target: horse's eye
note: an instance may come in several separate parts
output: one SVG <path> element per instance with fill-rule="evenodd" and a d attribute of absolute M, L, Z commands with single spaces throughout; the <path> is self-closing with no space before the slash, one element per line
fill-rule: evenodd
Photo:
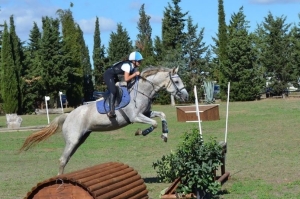
<path fill-rule="evenodd" d="M 175 84 L 178 84 L 179 82 L 180 81 L 175 81 Z"/>

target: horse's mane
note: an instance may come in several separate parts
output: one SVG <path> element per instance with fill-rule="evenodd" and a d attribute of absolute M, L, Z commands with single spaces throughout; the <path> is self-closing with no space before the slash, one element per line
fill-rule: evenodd
<path fill-rule="evenodd" d="M 143 69 L 143 72 L 142 70 L 141 75 L 143 78 L 147 78 L 149 76 L 156 74 L 158 72 L 170 72 L 172 69 L 166 67 L 158 66 L 150 66 L 148 67 Z"/>

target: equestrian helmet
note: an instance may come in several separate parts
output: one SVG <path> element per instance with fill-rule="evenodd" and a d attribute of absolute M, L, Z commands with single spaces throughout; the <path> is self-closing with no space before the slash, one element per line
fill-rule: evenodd
<path fill-rule="evenodd" d="M 143 60 L 143 58 L 141 54 L 139 52 L 135 51 L 133 52 L 129 55 L 129 60 L 132 61 L 138 61 Z"/>

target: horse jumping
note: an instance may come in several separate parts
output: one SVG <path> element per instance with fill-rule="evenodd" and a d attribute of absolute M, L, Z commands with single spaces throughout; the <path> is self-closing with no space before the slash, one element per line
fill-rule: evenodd
<path fill-rule="evenodd" d="M 109 131 L 118 129 L 126 126 L 132 123 L 141 123 L 150 124 L 151 126 L 145 133 L 143 130 L 141 134 L 146 135 L 152 131 L 157 127 L 157 122 L 144 114 L 149 108 L 149 104 L 154 96 L 159 90 L 164 89 L 178 99 L 185 102 L 188 98 L 188 93 L 181 79 L 178 74 L 178 68 L 152 67 L 148 67 L 142 71 L 141 76 L 137 82 L 137 86 L 130 89 L 130 97 L 131 99 L 128 105 L 116 111 L 116 118 L 110 118 L 105 114 L 100 114 L 97 110 L 95 103 L 92 103 L 80 106 L 69 113 L 63 114 L 55 118 L 48 126 L 28 136 L 19 151 L 21 152 L 29 149 L 36 144 L 48 138 L 54 134 L 62 130 L 63 136 L 65 140 L 65 147 L 63 153 L 59 159 L 60 163 L 59 168 L 59 174 L 63 174 L 65 167 L 69 160 L 79 147 L 87 139 L 91 132 L 96 131 Z M 160 136 L 166 141 L 167 135 L 167 131 Z"/>

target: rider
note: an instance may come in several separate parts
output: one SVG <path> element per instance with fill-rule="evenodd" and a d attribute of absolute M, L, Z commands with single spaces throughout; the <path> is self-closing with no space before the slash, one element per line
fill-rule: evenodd
<path fill-rule="evenodd" d="M 124 80 L 127 82 L 134 78 L 135 77 L 140 75 L 140 73 L 141 72 L 133 70 L 137 67 L 140 66 L 141 62 L 143 59 L 142 55 L 138 52 L 137 51 L 133 52 L 129 55 L 128 60 L 122 61 L 115 64 L 104 72 L 104 80 L 110 92 L 109 104 L 110 110 L 108 114 L 107 113 L 108 117 L 112 118 L 116 117 L 115 110 L 115 104 L 116 96 L 117 92 L 116 81 L 118 81 L 118 75 L 124 75 Z"/>

